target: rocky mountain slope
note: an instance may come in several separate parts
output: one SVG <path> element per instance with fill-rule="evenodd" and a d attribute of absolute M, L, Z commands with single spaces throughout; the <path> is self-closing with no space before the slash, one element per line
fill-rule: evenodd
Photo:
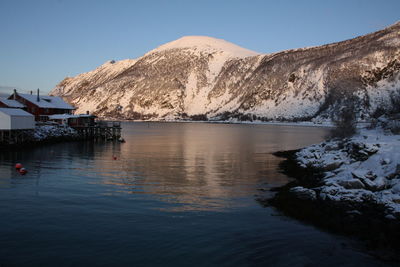
<path fill-rule="evenodd" d="M 400 22 L 377 32 L 345 41 L 317 47 L 289 50 L 271 54 L 259 54 L 219 39 L 197 36 L 188 36 L 161 46 L 134 60 L 111 61 L 90 72 L 66 78 L 55 87 L 50 94 L 61 96 L 78 108 L 77 113 L 89 111 L 102 117 L 126 119 L 168 119 L 191 118 L 226 119 L 231 118 L 268 120 L 272 119 L 293 120 L 326 119 L 337 113 L 338 108 L 346 104 L 353 106 L 360 119 L 365 119 L 375 113 L 389 111 L 396 107 L 400 102 Z"/>

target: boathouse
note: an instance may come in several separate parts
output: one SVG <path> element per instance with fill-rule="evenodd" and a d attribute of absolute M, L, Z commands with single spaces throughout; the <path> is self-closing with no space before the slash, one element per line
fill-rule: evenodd
<path fill-rule="evenodd" d="M 34 116 L 31 114 L 21 109 L 15 108 L 0 108 L 0 131 L 7 130 L 7 131 L 20 130 L 34 129 L 35 127 L 35 123 Z"/>
<path fill-rule="evenodd" d="M 71 114 L 76 109 L 64 101 L 61 97 L 49 96 L 43 96 L 39 95 L 39 89 L 36 95 L 30 94 L 23 94 L 17 93 L 15 89 L 14 92 L 8 99 L 17 101 L 25 106 L 26 111 L 34 115 L 36 121 L 47 120 L 49 115 L 60 114 Z"/>
<path fill-rule="evenodd" d="M 61 125 L 66 125 L 72 127 L 94 127 L 95 125 L 95 120 L 96 116 L 88 114 L 81 114 L 77 115 L 67 114 L 54 114 L 56 115 L 52 115 L 48 116 L 49 120 L 49 121 L 53 121 L 56 122 Z"/>

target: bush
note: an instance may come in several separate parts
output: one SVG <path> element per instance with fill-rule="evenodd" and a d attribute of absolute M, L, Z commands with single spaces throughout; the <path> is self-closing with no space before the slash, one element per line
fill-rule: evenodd
<path fill-rule="evenodd" d="M 208 121 L 208 119 L 207 115 L 203 114 L 198 114 L 190 116 L 190 119 L 194 121 Z"/>
<path fill-rule="evenodd" d="M 330 131 L 330 138 L 338 138 L 342 139 L 347 138 L 353 136 L 356 132 L 356 115 L 354 111 L 354 105 L 348 105 L 341 108 L 341 109 L 338 114 L 334 119 L 333 117 L 333 123 L 335 127 Z"/>
<path fill-rule="evenodd" d="M 387 127 L 393 134 L 400 134 L 400 121 L 394 120 L 392 120 L 388 122 Z"/>

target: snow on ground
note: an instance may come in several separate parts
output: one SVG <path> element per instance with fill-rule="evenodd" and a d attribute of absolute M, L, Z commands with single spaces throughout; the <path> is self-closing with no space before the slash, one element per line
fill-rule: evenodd
<path fill-rule="evenodd" d="M 78 133 L 72 128 L 66 126 L 50 125 L 43 125 L 39 126 L 36 126 L 33 137 L 35 141 L 42 141 L 54 138 L 65 137 L 77 137 Z"/>
<path fill-rule="evenodd" d="M 393 219 L 395 218 L 400 219 L 400 135 L 394 135 L 380 128 L 371 130 L 364 129 L 360 129 L 359 134 L 347 140 L 333 140 L 310 146 L 301 150 L 296 154 L 296 158 L 300 166 L 304 168 L 312 167 L 323 171 L 323 178 L 319 187 L 310 189 L 301 187 L 295 187 L 290 190 L 300 196 L 305 196 L 311 199 L 316 199 L 327 200 L 351 203 L 364 203 L 383 204 L 386 210 L 386 217 Z"/>

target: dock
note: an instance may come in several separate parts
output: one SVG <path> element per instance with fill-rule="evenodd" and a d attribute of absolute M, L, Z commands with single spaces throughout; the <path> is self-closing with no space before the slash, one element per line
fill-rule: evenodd
<path fill-rule="evenodd" d="M 36 140 L 34 137 L 35 131 L 34 129 L 16 130 L 0 130 L 0 146 L 9 146 L 46 141 L 57 140 L 61 139 L 66 140 L 93 140 L 97 141 L 101 140 L 110 141 L 117 141 L 122 139 L 121 132 L 122 132 L 121 123 L 120 121 L 97 121 L 92 125 L 83 125 L 69 126 L 78 132 L 78 136 L 65 136 L 57 137 L 51 136 L 43 140 Z M 58 128 L 66 128 L 62 125 L 55 125 L 51 125 Z"/>
<path fill-rule="evenodd" d="M 30 129 L 25 129 L 27 130 L 0 130 L 0 145 L 9 145 L 20 144 L 28 142 L 33 140 L 33 138 L 34 130 Z"/>
<path fill-rule="evenodd" d="M 80 137 L 84 139 L 107 140 L 117 140 L 121 139 L 121 130 L 122 130 L 120 121 L 97 121 L 95 125 L 91 126 L 76 126 L 70 127 L 77 131 Z"/>

